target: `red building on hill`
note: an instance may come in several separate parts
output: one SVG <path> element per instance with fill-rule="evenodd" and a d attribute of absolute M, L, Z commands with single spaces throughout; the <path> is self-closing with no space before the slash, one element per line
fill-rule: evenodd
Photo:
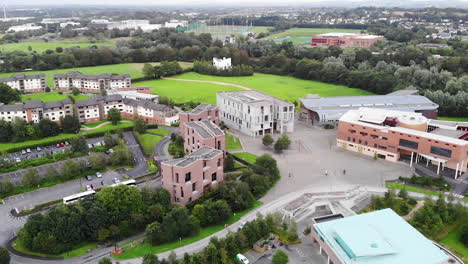
<path fill-rule="evenodd" d="M 314 36 L 311 40 L 311 46 L 337 46 L 345 48 L 367 48 L 373 45 L 378 41 L 383 41 L 385 37 L 381 36 L 364 34 L 352 33 L 324 33 L 326 34 L 321 34 Z"/>

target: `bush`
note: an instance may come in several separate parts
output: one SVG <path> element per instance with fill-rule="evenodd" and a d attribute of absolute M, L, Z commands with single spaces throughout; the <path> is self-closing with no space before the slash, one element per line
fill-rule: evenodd
<path fill-rule="evenodd" d="M 272 261 L 273 264 L 287 264 L 289 261 L 287 254 L 283 251 L 282 250 L 278 250 L 273 256 Z"/>
<path fill-rule="evenodd" d="M 325 124 L 324 127 L 324 129 L 334 129 L 335 127 L 333 125 L 329 124 Z"/>

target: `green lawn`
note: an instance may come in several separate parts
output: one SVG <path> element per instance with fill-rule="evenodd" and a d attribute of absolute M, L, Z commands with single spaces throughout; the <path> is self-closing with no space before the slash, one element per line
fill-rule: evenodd
<path fill-rule="evenodd" d="M 288 76 L 275 75 L 256 73 L 252 76 L 242 77 L 224 77 L 198 74 L 194 72 L 189 72 L 173 77 L 181 79 L 209 81 L 220 82 L 241 85 L 248 88 L 255 89 L 291 102 L 296 101 L 299 97 L 303 97 L 308 94 L 318 94 L 323 97 L 332 96 L 345 96 L 368 95 L 373 94 L 364 90 L 320 82 L 300 79 Z M 153 80 L 135 83 L 135 86 L 152 86 L 151 91 L 156 94 L 170 97 L 178 103 L 188 102 L 189 100 L 215 104 L 216 100 L 216 92 L 221 91 L 238 91 L 240 88 L 209 83 L 204 83 L 168 80 Z"/>
<path fill-rule="evenodd" d="M 440 117 L 439 115 L 438 119 L 441 120 L 451 121 L 462 122 L 468 122 L 468 117 Z"/>
<path fill-rule="evenodd" d="M 201 229 L 198 235 L 192 237 L 184 238 L 181 240 L 168 243 L 156 246 L 152 246 L 148 243 L 141 244 L 137 241 L 141 240 L 141 238 L 135 240 L 127 243 L 121 247 L 126 251 L 122 254 L 113 256 L 117 259 L 129 259 L 134 258 L 141 257 L 149 253 L 155 254 L 172 250 L 193 243 L 211 235 L 225 228 L 223 223 L 219 225 L 203 228 Z M 261 206 L 263 202 L 255 201 L 253 207 L 244 211 L 237 213 L 230 218 L 230 219 L 225 223 L 229 225 L 239 221 L 241 217 L 242 217 L 257 207 Z M 132 243 L 138 246 L 133 248 L 131 246 Z"/>
<path fill-rule="evenodd" d="M 411 186 L 408 186 L 396 183 L 390 182 L 386 182 L 386 187 L 390 189 L 396 189 L 400 190 L 401 189 L 405 189 L 410 192 L 422 193 L 423 194 L 435 196 L 439 196 L 441 194 L 438 192 L 432 191 L 415 187 Z"/>
<path fill-rule="evenodd" d="M 84 254 L 89 250 L 92 249 L 90 250 L 96 249 L 97 243 L 94 242 L 90 243 L 83 243 L 79 245 L 72 250 L 64 253 L 58 254 L 49 254 L 34 252 L 30 251 L 23 246 L 19 241 L 15 241 L 13 244 L 13 248 L 21 252 L 31 255 L 43 257 L 62 257 L 66 259 L 72 258 L 80 256 Z"/>
<path fill-rule="evenodd" d="M 233 153 L 232 155 L 245 161 L 249 163 L 250 164 L 255 164 L 256 160 L 258 157 L 258 156 L 248 152 L 240 152 L 238 153 Z"/>
<path fill-rule="evenodd" d="M 228 151 L 237 150 L 241 150 L 242 148 L 242 146 L 240 142 L 239 138 L 236 137 L 229 134 L 226 134 L 226 141 L 227 149 Z"/>
<path fill-rule="evenodd" d="M 146 134 L 148 133 L 143 134 L 135 133 L 135 135 L 138 141 L 143 149 L 144 153 L 148 156 L 152 156 L 154 153 L 154 148 L 159 141 L 163 139 L 163 137 L 151 134 Z"/>
<path fill-rule="evenodd" d="M 97 126 L 106 122 L 110 122 L 107 120 L 100 120 L 102 121 L 98 121 L 96 122 L 83 124 L 83 126 L 90 128 L 92 128 L 97 127 Z"/>
<path fill-rule="evenodd" d="M 189 32 L 193 32 L 196 34 L 206 33 L 210 33 L 212 35 L 238 35 L 242 34 L 246 27 L 238 26 L 226 25 L 222 25 L 224 26 L 208 26 L 199 28 L 199 29 L 187 31 Z M 268 32 L 268 27 L 259 26 L 255 26 L 248 29 L 254 33 Z"/>
<path fill-rule="evenodd" d="M 120 128 L 124 128 L 133 127 L 135 123 L 131 122 L 120 122 L 119 124 L 115 125 L 113 125 L 110 123 L 98 128 L 86 131 L 83 131 L 83 133 L 91 133 L 106 132 L 112 130 L 114 130 Z"/>
<path fill-rule="evenodd" d="M 80 67 L 64 69 L 60 69 L 45 71 L 35 71 L 25 72 L 25 74 L 33 74 L 46 73 L 47 87 L 54 88 L 54 83 L 53 78 L 54 74 L 61 74 L 66 73 L 70 71 L 78 71 L 87 74 L 115 73 L 116 74 L 130 74 L 132 78 L 139 78 L 143 77 L 142 70 L 144 63 L 126 63 L 124 64 L 120 64 L 106 65 L 90 67 Z M 179 62 L 182 68 L 187 68 L 192 66 L 192 63 Z M 0 77 L 9 77 L 15 73 L 0 73 Z M 154 65 L 160 63 L 151 63 Z"/>
<path fill-rule="evenodd" d="M 169 135 L 171 132 L 170 131 L 166 129 L 159 128 L 157 129 L 147 129 L 147 132 L 150 132 L 162 135 Z"/>
<path fill-rule="evenodd" d="M 51 92 L 52 93 L 47 93 L 29 94 L 25 94 L 21 96 L 22 101 L 24 102 L 30 100 L 41 100 L 45 102 L 54 101 L 58 101 L 63 99 L 68 98 L 68 94 L 62 94 Z M 76 96 L 70 94 L 72 96 L 78 101 L 81 100 L 89 99 L 91 97 L 81 94 L 80 94 Z"/>
<path fill-rule="evenodd" d="M 358 33 L 362 30 L 346 29 L 322 28 L 292 28 L 285 31 L 280 32 L 266 37 L 261 40 L 264 40 L 287 37 L 287 36 L 294 37 L 312 37 L 319 34 L 335 32 L 344 33 Z"/>
<path fill-rule="evenodd" d="M 0 52 L 9 52 L 18 51 L 29 52 L 29 47 L 33 48 L 31 52 L 36 51 L 37 53 L 41 53 L 47 50 L 51 50 L 55 51 L 57 47 L 67 48 L 76 47 L 78 46 L 82 48 L 93 46 L 115 46 L 115 43 L 93 43 L 89 42 L 75 43 L 53 42 L 21 42 L 17 43 L 8 43 L 0 45 Z"/>
<path fill-rule="evenodd" d="M 461 233 L 461 229 L 463 225 L 463 223 L 456 228 L 450 232 L 440 240 L 440 243 L 448 248 L 453 252 L 458 254 L 464 261 L 468 260 L 468 248 L 464 246 L 464 244 L 459 240 Z"/>

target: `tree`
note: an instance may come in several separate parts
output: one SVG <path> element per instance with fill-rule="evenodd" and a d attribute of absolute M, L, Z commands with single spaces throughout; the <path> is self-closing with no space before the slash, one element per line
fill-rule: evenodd
<path fill-rule="evenodd" d="M 150 79 L 154 79 L 155 77 L 154 72 L 154 68 L 151 64 L 147 63 L 145 63 L 142 70 L 143 74 L 146 77 L 144 78 Z"/>
<path fill-rule="evenodd" d="M 61 168 L 61 176 L 66 179 L 70 179 L 76 176 L 77 172 L 79 172 L 81 168 L 80 169 L 80 165 L 72 160 L 68 160 L 66 161 L 65 161 Z"/>
<path fill-rule="evenodd" d="M 5 194 L 9 193 L 13 188 L 13 185 L 9 179 L 4 179 L 4 180 L 0 182 L 0 193 Z"/>
<path fill-rule="evenodd" d="M 274 141 L 274 139 L 270 136 L 272 135 L 267 134 L 262 138 L 262 142 L 264 146 L 268 147 L 272 145 Z"/>
<path fill-rule="evenodd" d="M 121 120 L 121 114 L 119 109 L 115 108 L 111 108 L 108 112 L 107 114 L 108 116 L 108 120 L 112 122 L 113 125 L 117 125 Z"/>
<path fill-rule="evenodd" d="M 230 155 L 228 155 L 226 159 L 226 163 L 225 170 L 228 171 L 234 170 L 235 166 L 235 162 L 233 157 Z"/>
<path fill-rule="evenodd" d="M 57 172 L 53 166 L 49 165 L 48 167 L 47 165 L 46 172 L 46 177 L 51 180 L 54 180 L 58 178 L 59 177 L 59 173 Z"/>
<path fill-rule="evenodd" d="M 20 101 L 21 99 L 21 93 L 19 90 L 11 88 L 10 86 L 5 83 L 0 83 L 0 102 L 6 104 L 13 102 Z"/>
<path fill-rule="evenodd" d="M 0 264 L 9 264 L 10 262 L 10 255 L 7 249 L 6 249 L 2 247 L 0 247 Z"/>
<path fill-rule="evenodd" d="M 111 148 L 115 146 L 116 144 L 117 146 L 117 140 L 114 139 L 110 133 L 111 132 L 106 132 L 104 136 L 104 143 L 107 148 Z"/>
<path fill-rule="evenodd" d="M 99 263 L 100 264 L 112 264 L 112 261 L 111 260 L 107 258 L 104 258 L 100 260 Z"/>
<path fill-rule="evenodd" d="M 466 246 L 464 247 L 468 247 L 468 224 L 466 224 L 461 228 L 460 235 L 460 241 Z"/>
<path fill-rule="evenodd" d="M 257 158 L 254 165 L 255 165 L 253 168 L 255 172 L 263 175 L 270 176 L 273 178 L 279 177 L 279 169 L 278 169 L 276 160 L 270 155 L 266 154 L 263 154 L 263 155 Z"/>
<path fill-rule="evenodd" d="M 88 146 L 84 137 L 80 136 L 77 137 L 71 140 L 71 150 L 72 152 L 87 153 L 88 151 Z"/>
<path fill-rule="evenodd" d="M 135 126 L 134 127 L 134 131 L 140 133 L 145 133 L 147 128 L 147 125 L 145 121 L 140 117 L 136 117 L 135 119 L 134 117 L 134 122 Z"/>
<path fill-rule="evenodd" d="M 289 261 L 287 254 L 285 252 L 281 250 L 277 250 L 275 254 L 273 256 L 272 260 L 273 264 L 287 264 Z"/>
<path fill-rule="evenodd" d="M 274 147 L 275 151 L 280 152 L 281 152 L 286 149 L 288 149 L 291 142 L 289 138 L 286 134 L 283 134 L 276 142 L 274 145 Z"/>
<path fill-rule="evenodd" d="M 27 172 L 23 175 L 22 182 L 23 185 L 29 187 L 37 186 L 38 185 L 40 181 L 40 177 L 38 172 L 36 168 L 31 168 L 27 170 Z"/>
<path fill-rule="evenodd" d="M 72 93 L 75 97 L 76 96 L 80 94 L 80 90 L 78 88 L 74 87 L 72 89 Z"/>
<path fill-rule="evenodd" d="M 79 119 L 74 115 L 67 115 L 61 119 L 61 127 L 64 133 L 78 133 L 80 130 L 81 125 L 80 124 Z"/>
<path fill-rule="evenodd" d="M 16 117 L 11 124 L 12 138 L 13 141 L 16 142 L 24 141 L 26 138 L 26 123 L 23 119 Z M 0 89 L 0 93 L 1 95 L 1 91 Z M 1 83 L 0 85 L 1 87 Z"/>
<path fill-rule="evenodd" d="M 405 188 L 404 188 L 400 190 L 398 196 L 403 199 L 407 199 L 409 198 L 408 193 Z"/>
<path fill-rule="evenodd" d="M 152 245 L 157 245 L 163 242 L 164 240 L 163 236 L 164 234 L 163 230 L 161 229 L 161 225 L 159 222 L 155 221 L 147 226 L 146 229 L 146 236 L 149 241 Z"/>
<path fill-rule="evenodd" d="M 158 255 L 151 254 L 147 254 L 145 255 L 144 255 L 143 259 L 142 264 L 160 264 L 160 262 L 157 256 Z"/>
<path fill-rule="evenodd" d="M 38 125 L 43 137 L 49 137 L 58 135 L 60 133 L 60 129 L 59 125 L 55 122 L 47 118 L 41 119 Z"/>
<path fill-rule="evenodd" d="M 94 170 L 101 170 L 105 168 L 106 166 L 106 158 L 104 154 L 102 153 L 98 153 L 91 155 L 89 158 L 89 160 Z"/>

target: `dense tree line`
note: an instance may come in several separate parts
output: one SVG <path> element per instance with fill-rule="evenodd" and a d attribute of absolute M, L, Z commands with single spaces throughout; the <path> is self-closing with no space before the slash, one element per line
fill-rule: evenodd
<path fill-rule="evenodd" d="M 157 65 L 153 65 L 146 63 L 143 68 L 143 73 L 146 79 L 157 79 L 182 73 L 183 71 L 182 67 L 180 65 L 177 61 L 167 62 L 169 61 L 164 61 Z"/>
<path fill-rule="evenodd" d="M 221 76 L 252 76 L 254 72 L 252 67 L 248 65 L 235 65 L 231 67 L 233 68 L 223 70 L 219 69 L 216 68 L 211 62 L 205 61 L 195 61 L 193 66 L 193 70 L 198 73 L 210 75 Z"/>

